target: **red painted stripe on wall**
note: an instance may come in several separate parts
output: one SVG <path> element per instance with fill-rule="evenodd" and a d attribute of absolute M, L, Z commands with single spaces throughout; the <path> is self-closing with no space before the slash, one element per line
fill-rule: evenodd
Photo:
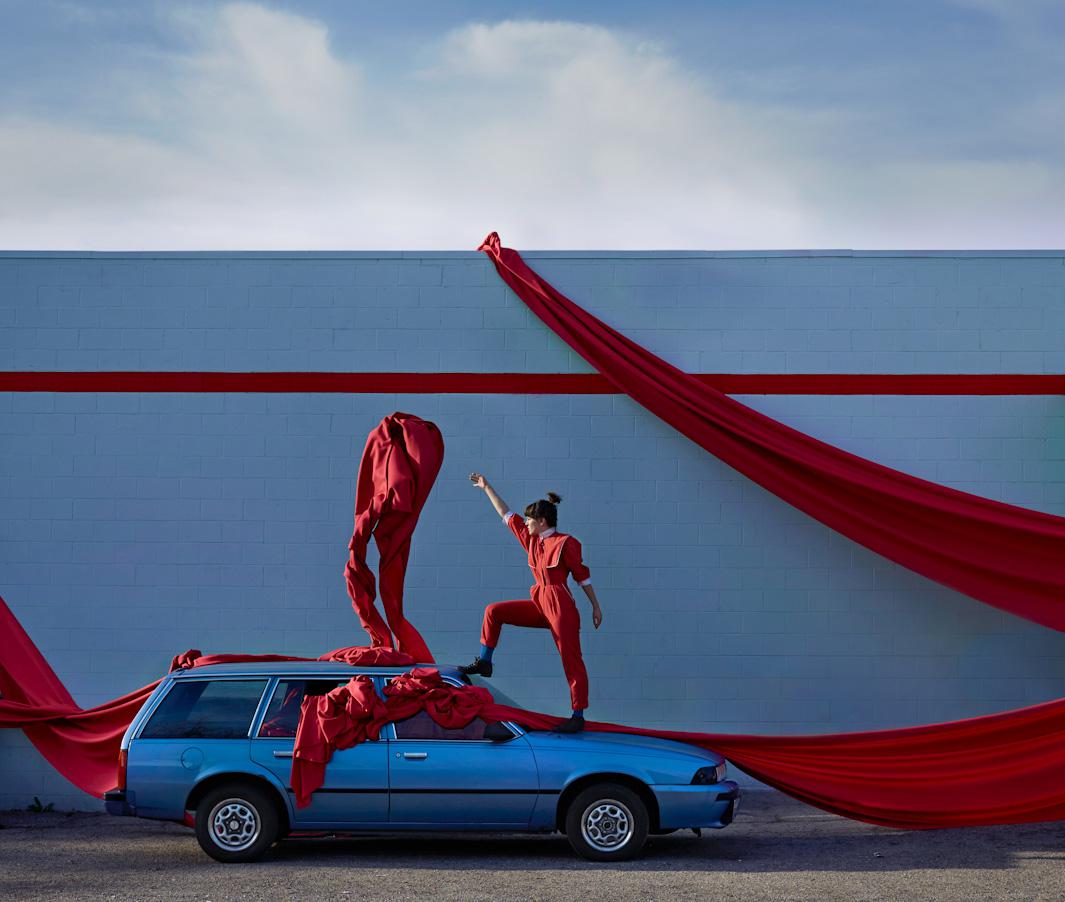
<path fill-rule="evenodd" d="M 154 372 L 132 371 L 90 372 L 7 372 L 0 372 L 0 391 L 23 392 L 198 392 L 353 393 L 592 394 L 619 393 L 599 374 L 504 373 L 457 373 L 205 372 Z M 697 379 L 727 394 L 890 395 L 1065 395 L 1065 375 L 981 374 L 697 374 Z"/>

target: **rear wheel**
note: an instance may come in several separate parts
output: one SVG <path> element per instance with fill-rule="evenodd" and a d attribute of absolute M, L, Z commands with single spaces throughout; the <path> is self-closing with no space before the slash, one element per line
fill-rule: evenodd
<path fill-rule="evenodd" d="M 580 792 L 571 802 L 567 810 L 565 822 L 567 838 L 575 852 L 589 860 L 604 861 L 616 861 L 631 858 L 641 850 L 645 843 L 649 827 L 649 817 L 646 804 L 636 792 L 620 784 L 604 783 L 594 785 Z"/>
<path fill-rule="evenodd" d="M 221 786 L 206 793 L 196 808 L 196 835 L 202 849 L 213 858 L 224 863 L 249 862 L 259 860 L 281 835 L 280 820 L 274 801 L 265 790 L 249 784 L 234 783 Z"/>

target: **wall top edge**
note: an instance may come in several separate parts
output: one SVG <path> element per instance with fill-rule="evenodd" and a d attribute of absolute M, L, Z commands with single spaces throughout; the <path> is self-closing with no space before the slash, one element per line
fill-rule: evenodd
<path fill-rule="evenodd" d="M 1065 266 L 1065 249 L 961 250 L 865 250 L 843 249 L 743 250 L 669 250 L 649 251 L 571 250 L 519 250 L 524 258 L 538 260 L 561 259 L 567 260 L 640 259 L 664 260 L 668 259 L 767 258 L 791 257 L 840 258 L 1060 258 Z M 0 250 L 0 259 L 176 259 L 359 260 L 484 260 L 484 255 L 477 251 L 249 251 L 227 250 L 181 251 L 10 250 Z"/>

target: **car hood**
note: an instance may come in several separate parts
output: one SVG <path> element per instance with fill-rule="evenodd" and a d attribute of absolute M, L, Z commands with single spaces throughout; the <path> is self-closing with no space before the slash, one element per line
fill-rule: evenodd
<path fill-rule="evenodd" d="M 633 734 L 585 731 L 577 734 L 563 734 L 534 731 L 526 734 L 527 739 L 534 748 L 580 752 L 619 754 L 650 757 L 677 756 L 698 759 L 709 764 L 720 764 L 726 759 L 720 754 L 683 742 Z"/>

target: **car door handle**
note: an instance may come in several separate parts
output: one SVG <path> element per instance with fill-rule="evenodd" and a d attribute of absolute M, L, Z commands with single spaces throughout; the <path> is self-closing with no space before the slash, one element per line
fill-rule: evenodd
<path fill-rule="evenodd" d="M 273 753 L 273 757 L 278 758 L 293 758 L 293 752 L 276 750 Z"/>
<path fill-rule="evenodd" d="M 406 752 L 402 754 L 403 758 L 407 759 L 416 760 L 423 760 L 428 758 L 428 754 L 424 752 Z"/>

